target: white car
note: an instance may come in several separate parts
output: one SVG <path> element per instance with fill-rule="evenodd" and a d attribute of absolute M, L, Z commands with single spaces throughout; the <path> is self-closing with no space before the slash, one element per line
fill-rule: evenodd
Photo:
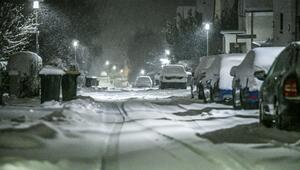
<path fill-rule="evenodd" d="M 186 89 L 187 85 L 188 74 L 187 73 L 182 65 L 168 65 L 163 67 L 160 78 L 160 89 L 171 88 L 179 88 Z"/>
<path fill-rule="evenodd" d="M 137 78 L 135 82 L 135 87 L 142 88 L 149 87 L 149 88 L 153 86 L 153 84 L 151 78 L 148 76 L 141 76 L 137 77 Z"/>

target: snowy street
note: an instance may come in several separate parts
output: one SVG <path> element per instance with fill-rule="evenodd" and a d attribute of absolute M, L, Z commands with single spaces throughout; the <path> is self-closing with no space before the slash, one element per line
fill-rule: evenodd
<path fill-rule="evenodd" d="M 189 99 L 189 90 L 166 90 L 150 89 L 144 90 L 128 89 L 105 91 L 83 89 L 79 92 L 80 98 L 70 102 L 62 103 L 50 102 L 40 105 L 38 99 L 27 101 L 15 101 L 0 109 L 1 120 L 0 133 L 0 170 L 38 170 L 42 169 L 67 170 L 75 169 L 82 170 L 159 170 L 232 169 L 270 169 L 274 170 L 291 169 L 300 169 L 300 133 L 281 131 L 274 129 L 268 129 L 258 124 L 258 110 L 236 111 L 229 106 L 218 104 L 204 104 L 195 99 Z"/>

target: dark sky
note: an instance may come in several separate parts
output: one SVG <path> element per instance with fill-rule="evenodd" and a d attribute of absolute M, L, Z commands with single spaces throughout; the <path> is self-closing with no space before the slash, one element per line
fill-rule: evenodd
<path fill-rule="evenodd" d="M 123 59 L 127 58 L 127 54 L 128 42 L 131 37 L 134 36 L 135 32 L 141 29 L 146 29 L 151 30 L 156 33 L 160 35 L 164 42 L 164 35 L 162 31 L 165 24 L 166 20 L 171 19 L 176 16 L 176 0 L 109 0 L 109 1 L 104 10 L 103 20 L 103 24 L 102 33 L 100 37 L 94 37 L 94 41 L 98 41 L 99 43 L 103 44 L 103 59 L 110 59 L 114 61 L 120 61 L 120 57 Z"/>

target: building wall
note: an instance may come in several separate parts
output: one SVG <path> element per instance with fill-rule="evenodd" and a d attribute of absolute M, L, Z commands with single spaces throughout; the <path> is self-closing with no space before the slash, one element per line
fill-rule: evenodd
<path fill-rule="evenodd" d="M 273 4 L 274 14 L 274 41 L 275 45 L 286 45 L 296 39 L 296 0 L 274 0 Z M 297 32 L 299 31 L 298 29 Z"/>
<path fill-rule="evenodd" d="M 264 41 L 269 39 L 269 40 L 273 39 L 273 12 L 256 12 L 252 15 L 254 15 L 253 20 L 253 32 L 256 36 L 257 38 L 253 40 L 259 42 Z M 251 13 L 246 13 L 245 22 L 246 20 L 246 34 L 251 34 Z"/>
<path fill-rule="evenodd" d="M 202 14 L 203 20 L 205 22 L 211 22 L 213 21 L 215 12 L 214 11 L 215 5 L 215 1 L 213 0 L 197 0 L 196 3 L 196 8 L 198 12 Z"/>

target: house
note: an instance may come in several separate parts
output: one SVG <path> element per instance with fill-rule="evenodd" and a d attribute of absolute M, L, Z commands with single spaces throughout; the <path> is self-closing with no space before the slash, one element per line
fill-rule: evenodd
<path fill-rule="evenodd" d="M 274 36 L 274 45 L 285 45 L 293 41 L 299 41 L 300 39 L 300 1 L 298 0 L 274 0 L 274 6 L 273 4 L 274 14 L 274 28 L 273 32 Z"/>
<path fill-rule="evenodd" d="M 255 46 L 269 46 L 270 41 L 273 39 L 273 0 L 230 0 L 234 3 L 238 3 L 237 9 L 238 11 L 238 26 L 237 30 L 224 30 L 220 33 L 223 35 L 223 53 L 245 53 Z"/>

